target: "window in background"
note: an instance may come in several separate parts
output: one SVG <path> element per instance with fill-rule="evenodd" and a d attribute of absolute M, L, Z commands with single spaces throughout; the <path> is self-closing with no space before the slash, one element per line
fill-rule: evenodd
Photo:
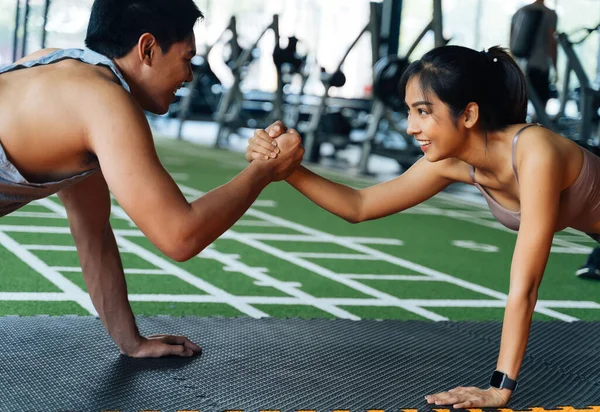
<path fill-rule="evenodd" d="M 400 32 L 399 53 L 400 56 L 405 56 L 413 44 L 420 34 L 433 18 L 433 2 L 430 0 L 402 0 L 402 11 Z M 430 31 L 421 41 L 411 56 L 411 60 L 417 59 L 434 47 L 434 36 Z M 446 24 L 447 16 L 444 16 L 444 24 Z"/>
<path fill-rule="evenodd" d="M 7 65 L 13 62 L 13 48 L 15 24 L 15 18 L 17 2 L 16 0 L 0 0 L 0 10 L 3 10 L 0 14 L 0 67 Z"/>
<path fill-rule="evenodd" d="M 455 44 L 477 49 L 482 48 L 481 30 L 484 26 L 486 31 L 493 31 L 494 30 L 483 25 L 482 26 L 480 17 L 483 7 L 487 6 L 490 0 L 444 0 L 442 3 L 444 31 L 444 38 L 451 39 L 450 44 Z M 433 41 L 430 46 L 433 46 Z"/>
<path fill-rule="evenodd" d="M 48 15 L 48 21 L 46 26 L 47 34 L 46 47 L 57 48 L 83 48 L 88 23 L 93 0 L 52 0 Z"/>
<path fill-rule="evenodd" d="M 589 28 L 595 28 L 600 22 L 600 3 L 596 0 L 556 0 L 557 4 L 558 22 L 558 30 L 569 34 L 576 30 L 584 27 Z M 575 51 L 581 61 L 586 72 L 591 81 L 595 79 L 598 71 L 600 44 L 600 32 L 597 31 L 589 36 L 586 41 L 575 47 Z M 559 63 L 559 73 L 563 73 L 566 65 L 566 58 L 559 45 L 558 65 Z M 572 75 L 571 84 L 577 85 L 577 79 Z M 575 35 L 572 40 L 582 37 L 580 31 L 579 36 Z M 563 83 L 559 75 L 559 85 Z"/>
<path fill-rule="evenodd" d="M 29 0 L 29 9 L 27 21 L 27 43 L 25 51 L 26 55 L 36 51 L 42 48 L 42 38 L 44 27 L 43 27 L 45 0 Z"/>

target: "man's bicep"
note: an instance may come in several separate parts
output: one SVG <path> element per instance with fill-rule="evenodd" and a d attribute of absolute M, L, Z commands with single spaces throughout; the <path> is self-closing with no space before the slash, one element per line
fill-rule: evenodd
<path fill-rule="evenodd" d="M 172 227 L 176 221 L 175 217 L 182 216 L 190 206 L 173 180 L 161 164 L 158 158 L 149 126 L 141 109 L 126 101 L 118 101 L 110 108 L 100 109 L 94 116 L 88 138 L 90 149 L 97 157 L 108 186 L 119 204 L 143 232 L 153 241 L 161 236 L 167 228 Z"/>

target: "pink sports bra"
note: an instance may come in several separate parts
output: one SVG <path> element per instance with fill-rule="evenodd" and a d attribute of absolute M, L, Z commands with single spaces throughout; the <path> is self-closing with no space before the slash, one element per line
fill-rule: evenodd
<path fill-rule="evenodd" d="M 582 147 L 583 161 L 582 168 L 578 176 L 571 186 L 561 192 L 560 205 L 558 218 L 559 226 L 570 227 L 586 232 L 590 231 L 592 226 L 600 220 L 600 158 Z M 520 212 L 511 211 L 505 208 L 492 198 L 482 186 L 476 182 L 474 177 L 475 169 L 471 165 L 470 175 L 474 185 L 480 190 L 489 206 L 491 213 L 501 224 L 512 230 L 518 230 L 520 225 Z M 537 125 L 531 124 L 520 129 L 513 138 L 512 147 L 512 163 L 514 175 L 518 183 L 518 175 L 515 163 L 515 152 L 516 144 L 521 133 L 526 129 Z"/>

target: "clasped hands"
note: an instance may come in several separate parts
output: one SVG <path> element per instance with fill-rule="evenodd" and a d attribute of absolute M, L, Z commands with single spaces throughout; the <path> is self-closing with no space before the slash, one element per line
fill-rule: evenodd
<path fill-rule="evenodd" d="M 248 141 L 248 146 L 246 152 L 246 159 L 248 162 L 259 161 L 266 161 L 270 164 L 273 180 L 277 181 L 286 179 L 300 165 L 304 152 L 301 138 L 297 131 L 293 129 L 288 129 L 281 121 L 277 121 L 264 130 L 257 129 L 254 134 Z"/>

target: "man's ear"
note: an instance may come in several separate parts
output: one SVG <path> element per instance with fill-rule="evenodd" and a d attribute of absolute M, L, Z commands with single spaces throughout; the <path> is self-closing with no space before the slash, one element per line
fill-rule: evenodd
<path fill-rule="evenodd" d="M 479 105 L 474 102 L 470 102 L 465 109 L 462 117 L 464 126 L 469 129 L 474 127 L 476 125 L 479 118 Z"/>
<path fill-rule="evenodd" d="M 140 36 L 137 46 L 138 55 L 139 59 L 148 65 L 152 65 L 152 61 L 155 56 L 157 45 L 156 37 L 149 33 L 145 33 Z"/>

